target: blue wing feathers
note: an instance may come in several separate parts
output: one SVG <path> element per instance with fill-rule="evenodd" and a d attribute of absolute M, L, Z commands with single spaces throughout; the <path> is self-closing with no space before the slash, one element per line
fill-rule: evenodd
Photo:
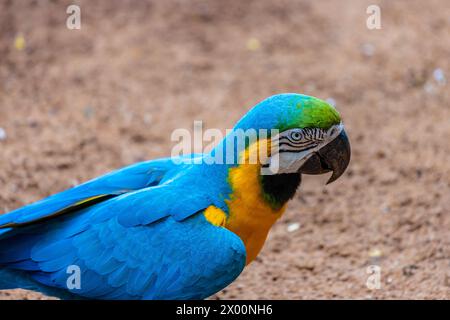
<path fill-rule="evenodd" d="M 18 286 L 30 288 L 64 297 L 75 297 L 110 299 L 198 299 L 207 297 L 223 288 L 235 279 L 245 266 L 245 248 L 239 237 L 224 228 L 211 225 L 201 213 L 210 205 L 225 207 L 224 199 L 220 195 L 229 193 L 228 187 L 216 179 L 210 179 L 218 173 L 205 173 L 198 167 L 189 167 L 190 174 L 179 173 L 172 162 L 157 160 L 135 165 L 115 172 L 0 217 L 0 226 L 45 217 L 67 205 L 94 195 L 116 192 L 115 197 L 49 220 L 15 228 L 0 229 L 0 275 L 8 278 L 0 281 L 0 289 L 5 288 L 15 282 Z M 66 282 L 68 278 L 67 267 L 77 265 L 81 271 L 81 289 L 67 289 Z M 207 183 L 197 177 L 210 177 Z M 126 190 L 135 190 L 122 194 Z"/>
<path fill-rule="evenodd" d="M 158 299 L 177 298 L 204 298 L 226 286 L 240 273 L 245 263 L 245 250 L 240 239 L 226 229 L 210 225 L 201 214 L 180 223 L 170 217 L 153 225 L 128 228 L 121 226 L 117 221 L 113 224 L 111 220 L 92 227 L 82 233 L 55 243 L 47 243 L 44 237 L 40 237 L 28 260 L 34 271 L 39 266 L 39 272 L 32 273 L 32 277 L 40 284 L 58 288 L 65 288 L 67 278 L 66 267 L 76 263 L 82 270 L 82 289 L 70 291 L 74 294 L 92 298 L 111 296 L 120 296 L 124 298 L 154 298 Z M 125 230 L 126 237 L 121 241 L 112 233 L 116 230 Z M 22 266 L 16 263 L 9 266 L 26 272 L 26 263 Z M 169 242 L 166 237 L 169 231 L 178 237 Z M 197 237 L 190 237 L 193 232 L 200 233 Z M 0 251 L 6 245 L 0 242 Z M 98 231 L 106 227 L 109 231 Z M 59 256 L 55 256 L 54 251 L 59 252 Z M 12 247 L 17 246 L 15 240 Z M 192 244 L 190 239 L 196 239 Z"/>
<path fill-rule="evenodd" d="M 175 163 L 169 158 L 165 158 L 138 163 L 115 171 L 87 182 L 75 187 L 53 195 L 49 197 L 0 216 L 0 226 L 12 223 L 28 223 L 32 221 L 55 213 L 87 199 L 102 195 L 119 195 L 124 193 L 149 187 L 158 184 L 166 174 L 170 176 L 170 171 L 176 167 Z M 0 234 L 6 232 L 4 229 L 0 229 Z"/>

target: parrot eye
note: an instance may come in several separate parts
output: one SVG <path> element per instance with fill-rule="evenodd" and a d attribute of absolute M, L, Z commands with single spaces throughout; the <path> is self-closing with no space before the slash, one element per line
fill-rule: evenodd
<path fill-rule="evenodd" d="M 293 131 L 291 134 L 291 139 L 295 141 L 299 141 L 302 140 L 303 136 L 301 132 L 297 131 Z"/>

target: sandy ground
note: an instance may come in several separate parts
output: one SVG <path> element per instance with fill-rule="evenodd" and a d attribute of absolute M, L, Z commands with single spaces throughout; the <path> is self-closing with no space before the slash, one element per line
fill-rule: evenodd
<path fill-rule="evenodd" d="M 448 79 L 450 75 L 450 6 L 447 0 L 361 1 L 119 1 L 76 1 L 82 9 L 82 30 L 69 30 L 65 27 L 66 7 L 73 1 L 14 1 L 0 0 L 0 129 L 0 205 L 0 212 L 6 212 L 126 164 L 171 154 L 170 133 L 177 128 L 192 128 L 193 120 L 204 120 L 207 128 L 228 129 L 251 106 L 271 94 L 283 92 L 300 92 L 332 100 L 343 115 L 353 148 L 352 161 L 348 171 L 339 181 L 325 188 L 321 179 L 306 179 L 284 216 L 273 229 L 259 258 L 245 270 L 238 280 L 215 297 L 248 299 L 385 298 L 393 299 L 450 298 L 450 93 Z M 366 7 L 374 2 L 381 6 L 381 30 L 366 29 Z M 377 290 L 368 290 L 366 267 L 377 264 L 381 269 L 381 287 Z M 0 299 L 32 299 L 45 297 L 20 291 L 0 292 Z"/>

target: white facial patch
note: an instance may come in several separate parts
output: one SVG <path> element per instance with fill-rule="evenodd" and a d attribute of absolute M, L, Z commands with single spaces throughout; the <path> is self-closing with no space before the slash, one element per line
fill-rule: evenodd
<path fill-rule="evenodd" d="M 311 155 L 335 139 L 340 134 L 344 127 L 342 123 L 341 123 L 326 130 L 318 128 L 303 128 L 305 129 L 296 128 L 284 131 L 272 138 L 272 155 L 269 160 L 269 164 L 264 164 L 260 174 L 269 175 L 284 173 L 296 173 L 304 163 L 308 160 Z"/>

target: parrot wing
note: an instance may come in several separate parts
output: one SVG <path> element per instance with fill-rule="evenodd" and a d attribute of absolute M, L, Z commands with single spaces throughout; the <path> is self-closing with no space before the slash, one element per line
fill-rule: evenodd
<path fill-rule="evenodd" d="M 52 293 L 59 296 L 69 292 L 76 297 L 102 299 L 199 299 L 208 297 L 231 283 L 241 272 L 245 265 L 246 255 L 245 247 L 238 236 L 224 228 L 210 224 L 201 212 L 215 201 L 201 192 L 188 192 L 175 182 L 122 195 L 80 210 L 73 214 L 61 216 L 43 223 L 22 228 L 18 228 L 5 239 L 0 240 L 0 286 L 7 287 L 8 279 L 16 283 L 20 279 L 20 287 L 47 292 L 52 289 L 60 292 Z M 67 272 L 74 267 L 80 269 L 79 287 L 68 288 L 71 274 Z"/>
<path fill-rule="evenodd" d="M 112 172 L 89 181 L 82 184 L 39 201 L 25 206 L 0 216 L 0 236 L 11 230 L 15 227 L 25 225 L 84 208 L 117 196 L 137 190 L 158 185 L 165 179 L 180 168 L 171 158 L 164 158 L 137 163 Z M 202 155 L 189 155 L 189 157 L 196 157 Z"/>

